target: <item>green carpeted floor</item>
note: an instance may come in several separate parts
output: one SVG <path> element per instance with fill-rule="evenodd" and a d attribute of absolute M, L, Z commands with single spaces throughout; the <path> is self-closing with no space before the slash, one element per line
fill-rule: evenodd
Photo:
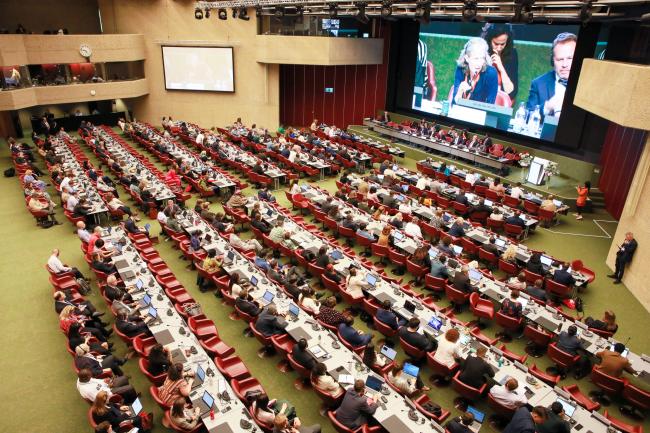
<path fill-rule="evenodd" d="M 90 431 L 86 415 L 88 406 L 77 394 L 71 356 L 65 350 L 65 340 L 59 329 L 44 265 L 52 249 L 60 248 L 63 261 L 90 275 L 79 248 L 79 243 L 72 226 L 58 210 L 58 218 L 65 224 L 45 230 L 38 228 L 26 208 L 17 178 L 1 178 L 0 186 L 0 233 L 5 246 L 0 253 L 0 300 L 5 310 L 0 321 L 2 331 L 0 369 L 3 373 L 0 389 L 3 396 L 0 408 L 5 415 L 0 431 L 40 433 L 79 432 Z M 563 217 L 560 225 L 551 230 L 539 229 L 526 243 L 533 248 L 546 250 L 554 256 L 567 259 L 580 258 L 597 273 L 597 279 L 584 295 L 586 314 L 599 316 L 605 308 L 614 308 L 619 318 L 619 339 L 630 339 L 630 347 L 637 352 L 650 352 L 650 343 L 645 326 L 649 317 L 647 312 L 623 285 L 615 286 L 604 276 L 610 271 L 603 262 L 617 225 L 608 214 L 600 212 L 578 223 L 571 217 Z M 292 401 L 305 424 L 322 423 L 324 432 L 334 432 L 329 422 L 319 414 L 320 401 L 311 390 L 298 391 L 293 387 L 296 373 L 281 374 L 275 367 L 279 357 L 260 359 L 255 352 L 260 348 L 256 339 L 242 337 L 243 322 L 228 320 L 229 307 L 225 307 L 210 293 L 200 293 L 195 284 L 196 272 L 184 269 L 188 263 L 179 259 L 180 252 L 172 247 L 172 243 L 162 241 L 156 248 L 179 279 L 202 305 L 207 316 L 214 320 L 224 341 L 235 347 L 238 354 L 272 397 L 283 397 Z M 137 359 L 133 359 L 124 366 L 137 390 L 142 392 L 145 408 L 156 415 L 156 431 L 166 431 L 160 424 L 161 413 L 148 394 L 149 383 L 137 367 Z M 428 395 L 437 403 L 457 414 L 453 406 L 454 393 L 448 388 L 433 388 Z M 1 167 L 6 168 L 12 164 L 4 142 L 0 152 Z M 525 339 L 508 344 L 509 349 L 523 354 Z M 95 290 L 90 299 L 103 311 L 106 306 Z M 119 339 L 113 338 L 117 353 L 124 354 L 127 348 Z M 334 180 L 330 179 L 319 184 L 331 191 L 335 190 Z M 528 360 L 542 367 L 549 366 L 548 358 Z M 593 389 L 588 380 L 581 380 L 580 387 L 585 392 Z M 407 158 L 401 163 L 415 170 L 415 159 Z M 283 192 L 274 193 L 281 203 L 287 204 Z M 616 416 L 621 416 L 615 403 L 608 409 Z M 485 332 L 491 335 L 497 331 L 496 326 L 489 326 Z M 471 314 L 464 312 L 460 317 L 471 321 Z M 428 378 L 428 368 L 424 367 L 423 375 Z M 574 383 L 573 379 L 568 379 L 561 384 Z M 598 227 L 591 218 L 599 219 Z M 97 162 L 88 150 L 91 161 Z M 250 231 L 241 236 L 250 237 Z M 446 305 L 444 298 L 439 304 Z"/>

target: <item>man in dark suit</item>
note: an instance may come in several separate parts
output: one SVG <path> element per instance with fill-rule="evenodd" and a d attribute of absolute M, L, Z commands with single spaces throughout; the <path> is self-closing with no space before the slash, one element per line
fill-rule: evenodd
<path fill-rule="evenodd" d="M 485 361 L 485 356 L 487 352 L 487 348 L 484 346 L 480 346 L 477 350 L 476 355 L 467 357 L 462 366 L 459 378 L 459 380 L 465 384 L 475 388 L 481 388 L 486 382 L 488 377 L 494 377 L 495 373 L 491 366 Z"/>
<path fill-rule="evenodd" d="M 94 317 L 100 317 L 105 313 L 99 313 L 91 302 L 87 301 L 73 302 L 71 297 L 65 292 L 61 291 L 56 291 L 53 296 L 56 314 L 60 314 L 63 309 L 67 306 L 71 306 L 75 307 L 75 314 L 80 315 L 86 314 L 90 314 Z"/>
<path fill-rule="evenodd" d="M 532 111 L 538 106 L 543 117 L 548 115 L 559 117 L 561 111 L 568 78 L 571 70 L 572 63 L 577 41 L 577 36 L 571 33 L 561 33 L 553 40 L 551 59 L 552 70 L 534 79 L 531 83 L 527 105 L 527 110 Z"/>
<path fill-rule="evenodd" d="M 278 313 L 277 308 L 273 303 L 260 312 L 255 323 L 255 329 L 267 337 L 282 334 L 286 332 L 285 329 L 288 324 Z"/>
<path fill-rule="evenodd" d="M 615 278 L 614 284 L 620 284 L 623 277 L 626 265 L 631 262 L 637 246 L 637 241 L 635 240 L 632 232 L 627 232 L 625 236 L 625 240 L 619 249 L 616 255 L 615 270 L 614 274 L 608 275 L 609 278 Z"/>
<path fill-rule="evenodd" d="M 235 305 L 238 309 L 247 314 L 251 316 L 256 316 L 260 313 L 261 309 L 257 303 L 248 295 L 248 290 L 243 290 L 240 294 L 235 301 Z"/>
<path fill-rule="evenodd" d="M 129 337 L 134 337 L 141 334 L 148 333 L 149 329 L 147 325 L 143 320 L 136 316 L 129 317 L 128 312 L 122 309 L 118 311 L 115 323 L 117 330 L 121 333 Z"/>
<path fill-rule="evenodd" d="M 498 256 L 499 252 L 497 247 L 495 243 L 495 239 L 496 238 L 492 237 L 488 240 L 490 241 L 482 247 L 485 251 L 492 253 Z"/>
<path fill-rule="evenodd" d="M 355 430 L 361 426 L 367 424 L 368 420 L 367 416 L 372 416 L 375 412 L 378 406 L 376 399 L 364 396 L 365 390 L 365 383 L 361 380 L 356 380 L 353 387 L 347 389 L 343 400 L 340 406 L 336 411 L 336 419 L 342 424 L 352 430 Z"/>
<path fill-rule="evenodd" d="M 312 355 L 307 351 L 307 341 L 302 337 L 293 347 L 292 352 L 292 356 L 296 362 L 307 369 L 311 370 L 315 366 L 316 362 Z"/>
<path fill-rule="evenodd" d="M 574 278 L 568 270 L 570 266 L 568 263 L 562 263 L 554 273 L 553 276 L 553 281 L 566 286 L 573 286 L 576 282 Z"/>
<path fill-rule="evenodd" d="M 526 287 L 525 292 L 534 297 L 545 302 L 547 301 L 547 292 L 543 288 L 543 280 L 538 279 L 534 282 L 534 286 L 530 286 L 530 285 Z"/>
<path fill-rule="evenodd" d="M 360 331 L 356 330 L 353 326 L 354 320 L 351 316 L 347 316 L 345 322 L 341 323 L 338 329 L 341 336 L 347 343 L 354 347 L 359 347 L 366 346 L 374 336 L 373 334 L 364 334 Z"/>
<path fill-rule="evenodd" d="M 509 217 L 505 219 L 504 223 L 513 225 L 518 226 L 524 229 L 526 228 L 526 224 L 524 220 L 520 218 L 521 213 L 519 210 L 515 210 L 514 214 Z"/>
<path fill-rule="evenodd" d="M 469 272 L 468 266 L 464 265 L 461 270 L 456 272 L 453 278 L 453 287 L 456 289 L 461 291 L 465 293 L 469 293 L 476 290 L 471 284 L 471 282 L 468 274 Z"/>
<path fill-rule="evenodd" d="M 460 416 L 462 417 L 451 419 L 453 420 L 449 421 L 445 427 L 447 432 L 452 433 L 473 433 L 469 426 L 471 426 L 474 421 L 474 417 L 472 413 L 466 412 Z"/>
<path fill-rule="evenodd" d="M 437 347 L 437 342 L 428 338 L 426 334 L 421 334 L 417 332 L 420 325 L 419 319 L 415 318 L 411 318 L 406 326 L 401 327 L 398 333 L 400 338 L 407 342 L 408 344 L 426 352 L 434 351 Z"/>
<path fill-rule="evenodd" d="M 463 190 L 459 190 L 459 193 L 455 196 L 454 201 L 465 205 L 469 205 L 469 201 L 465 194 L 465 191 Z"/>
<path fill-rule="evenodd" d="M 577 336 L 577 327 L 574 325 L 570 325 L 566 331 L 562 331 L 558 336 L 557 343 L 557 347 L 561 350 L 574 356 L 578 354 L 578 351 L 583 349 L 583 345 Z"/>
<path fill-rule="evenodd" d="M 384 300 L 381 307 L 377 309 L 376 316 L 377 320 L 396 330 L 401 326 L 405 325 L 406 321 L 403 319 L 398 319 L 397 315 L 393 312 L 391 310 L 392 305 L 390 300 Z"/>
<path fill-rule="evenodd" d="M 570 423 L 564 419 L 564 408 L 560 402 L 556 401 L 551 405 L 550 410 L 547 411 L 547 419 L 542 423 L 537 426 L 537 433 L 570 433 L 571 429 Z"/>
<path fill-rule="evenodd" d="M 511 420 L 502 432 L 503 433 L 534 433 L 536 430 L 536 426 L 546 421 L 547 415 L 546 409 L 540 406 L 536 406 L 531 413 L 526 406 L 521 406 L 515 413 Z"/>
<path fill-rule="evenodd" d="M 479 218 L 485 217 L 486 218 L 492 213 L 492 209 L 490 206 L 486 206 L 483 198 L 481 198 L 475 206 L 471 205 L 468 211 L 469 215 L 474 217 Z"/>
<path fill-rule="evenodd" d="M 74 361 L 75 366 L 79 370 L 87 368 L 92 372 L 94 378 L 103 374 L 103 369 L 111 369 L 116 376 L 122 376 L 123 372 L 119 366 L 123 365 L 127 360 L 117 358 L 112 355 L 105 356 L 99 359 L 90 353 L 90 347 L 85 343 L 76 346 L 75 351 L 76 355 Z"/>

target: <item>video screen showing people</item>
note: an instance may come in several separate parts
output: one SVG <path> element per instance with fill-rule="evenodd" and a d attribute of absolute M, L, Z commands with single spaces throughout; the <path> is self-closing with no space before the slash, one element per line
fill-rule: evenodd
<path fill-rule="evenodd" d="M 562 112 L 565 93 L 576 47 L 579 27 L 575 25 L 542 25 L 452 22 L 434 21 L 420 27 L 412 105 L 413 109 L 554 142 L 557 125 Z"/>

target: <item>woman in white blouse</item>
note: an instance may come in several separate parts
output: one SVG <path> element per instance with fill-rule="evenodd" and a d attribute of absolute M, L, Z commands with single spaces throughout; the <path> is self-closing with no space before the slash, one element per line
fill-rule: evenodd
<path fill-rule="evenodd" d="M 311 383 L 317 388 L 335 398 L 345 392 L 343 388 L 330 376 L 327 373 L 327 367 L 322 363 L 318 363 L 312 371 L 311 376 Z"/>
<path fill-rule="evenodd" d="M 445 334 L 445 338 L 440 340 L 433 358 L 436 361 L 449 367 L 453 366 L 457 360 L 461 358 L 461 347 L 459 341 L 460 334 L 458 330 L 454 328 L 450 328 Z"/>
<path fill-rule="evenodd" d="M 299 304 L 309 311 L 313 312 L 314 316 L 318 314 L 320 309 L 320 303 L 313 299 L 314 291 L 312 287 L 308 287 L 299 295 Z"/>

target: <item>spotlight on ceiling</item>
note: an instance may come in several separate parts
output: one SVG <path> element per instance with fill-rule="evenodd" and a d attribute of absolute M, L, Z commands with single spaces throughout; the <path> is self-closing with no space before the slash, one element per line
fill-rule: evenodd
<path fill-rule="evenodd" d="M 195 11 L 195 19 L 199 20 L 203 19 L 203 12 L 200 8 L 196 8 Z"/>
<path fill-rule="evenodd" d="M 367 6 L 368 2 L 359 2 L 355 3 L 356 8 L 357 7 L 358 11 L 356 16 L 355 17 L 359 22 L 364 23 L 364 24 L 369 22 L 369 18 L 366 14 L 365 10 Z"/>
<path fill-rule="evenodd" d="M 584 24 L 588 23 L 592 17 L 592 6 L 593 0 L 583 0 L 583 4 L 582 4 L 579 16 L 581 22 Z"/>
<path fill-rule="evenodd" d="M 335 3 L 331 3 L 330 5 L 329 3 L 329 15 L 332 19 L 333 18 L 337 17 L 338 11 L 338 7 Z"/>
<path fill-rule="evenodd" d="M 232 18 L 235 19 L 238 17 L 238 9 L 236 8 L 232 8 Z"/>
<path fill-rule="evenodd" d="M 535 0 L 515 0 L 515 10 L 512 22 L 527 23 L 532 23 L 534 19 L 533 11 L 532 10 Z"/>
<path fill-rule="evenodd" d="M 274 16 L 279 19 L 283 17 L 285 14 L 285 8 L 281 6 L 276 6 L 274 9 Z"/>
<path fill-rule="evenodd" d="M 225 8 L 222 8 L 218 9 L 218 16 L 220 20 L 227 20 L 228 16 L 227 11 Z"/>
<path fill-rule="evenodd" d="M 392 0 L 385 0 L 382 2 L 381 11 L 381 16 L 383 17 L 387 17 L 391 15 L 392 13 Z"/>
<path fill-rule="evenodd" d="M 431 0 L 419 0 L 416 2 L 415 17 L 416 19 L 421 21 L 427 24 L 430 20 L 431 4 Z"/>
<path fill-rule="evenodd" d="M 239 12 L 239 19 L 246 21 L 248 21 L 250 20 L 250 16 L 248 16 L 246 7 L 240 7 Z"/>
<path fill-rule="evenodd" d="M 462 19 L 465 21 L 471 21 L 475 19 L 477 15 L 478 9 L 477 5 L 478 1 L 476 0 L 464 0 L 464 6 L 462 12 Z"/>
<path fill-rule="evenodd" d="M 206 7 L 204 11 L 204 16 L 206 19 L 210 18 L 210 8 L 208 8 Z"/>

